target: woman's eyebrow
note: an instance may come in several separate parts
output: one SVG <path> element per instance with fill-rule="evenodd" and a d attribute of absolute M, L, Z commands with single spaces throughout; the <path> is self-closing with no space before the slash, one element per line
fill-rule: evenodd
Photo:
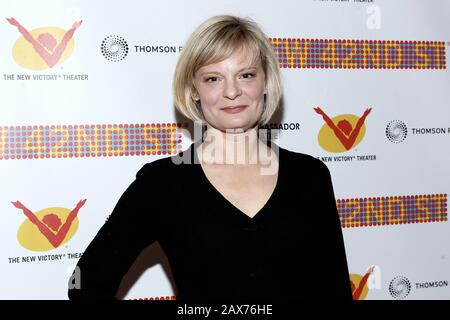
<path fill-rule="evenodd" d="M 200 76 L 202 76 L 206 74 L 215 74 L 219 75 L 223 74 L 217 71 L 204 71 L 197 74 Z M 239 73 L 243 71 L 251 70 L 255 70 L 258 68 L 255 66 L 251 66 L 247 67 L 244 67 L 238 70 L 237 73 Z"/>
<path fill-rule="evenodd" d="M 211 74 L 221 75 L 221 73 L 216 71 L 204 71 L 200 73 L 197 75 L 202 76 L 206 74 L 210 75 Z"/>

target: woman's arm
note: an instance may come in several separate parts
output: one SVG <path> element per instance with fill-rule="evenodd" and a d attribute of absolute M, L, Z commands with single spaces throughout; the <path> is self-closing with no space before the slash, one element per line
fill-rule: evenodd
<path fill-rule="evenodd" d="M 147 175 L 141 174 L 144 168 L 138 172 L 136 180 L 130 185 L 120 198 L 107 222 L 103 226 L 89 245 L 78 262 L 77 269 L 81 288 L 69 288 L 68 295 L 70 299 L 114 299 L 123 277 L 127 272 L 137 257 L 145 247 L 157 240 L 158 223 L 155 217 L 159 212 L 156 204 L 162 195 L 158 191 L 159 186 L 150 178 L 157 174 L 156 170 L 149 170 Z M 146 164 L 147 168 L 153 164 Z"/>
<path fill-rule="evenodd" d="M 314 214 L 317 214 L 316 225 L 316 236 L 315 238 L 317 246 L 313 249 L 316 251 L 317 266 L 316 270 L 318 279 L 318 283 L 314 290 L 314 298 L 337 299 L 352 300 L 352 294 L 344 241 L 335 199 L 333 187 L 330 172 L 324 163 L 318 162 L 320 165 L 315 179 L 317 184 L 316 205 L 318 209 Z"/>

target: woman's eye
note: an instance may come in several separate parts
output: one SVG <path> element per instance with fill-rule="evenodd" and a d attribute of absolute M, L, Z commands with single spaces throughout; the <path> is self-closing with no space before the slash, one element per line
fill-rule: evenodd
<path fill-rule="evenodd" d="M 249 79 L 254 77 L 257 75 L 254 73 L 246 73 L 242 74 L 242 77 L 245 79 Z"/>
<path fill-rule="evenodd" d="M 205 82 L 216 82 L 218 78 L 219 77 L 207 77 L 205 80 Z"/>

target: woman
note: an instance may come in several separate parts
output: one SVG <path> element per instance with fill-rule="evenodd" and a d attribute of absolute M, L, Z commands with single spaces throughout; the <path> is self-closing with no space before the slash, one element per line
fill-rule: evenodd
<path fill-rule="evenodd" d="M 207 20 L 195 30 L 184 47 L 176 68 L 174 78 L 174 98 L 177 108 L 188 118 L 206 125 L 204 137 L 195 142 L 182 154 L 149 162 L 137 174 L 136 179 L 123 194 L 108 220 L 88 247 L 78 263 L 82 289 L 69 289 L 69 298 L 114 298 L 122 278 L 143 249 L 155 241 L 159 242 L 169 260 L 178 292 L 178 299 L 218 300 L 223 299 L 298 299 L 324 298 L 351 299 L 351 290 L 342 234 L 329 171 L 322 162 L 310 156 L 289 151 L 260 138 L 258 127 L 267 123 L 279 104 L 281 94 L 280 77 L 276 58 L 266 37 L 253 21 L 230 16 L 218 16 Z"/>

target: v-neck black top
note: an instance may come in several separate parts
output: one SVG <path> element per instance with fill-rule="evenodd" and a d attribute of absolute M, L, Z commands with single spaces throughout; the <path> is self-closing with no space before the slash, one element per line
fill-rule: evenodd
<path fill-rule="evenodd" d="M 202 141 L 196 141 L 184 152 L 177 156 L 163 158 L 144 165 L 138 172 L 135 180 L 121 196 L 110 217 L 89 245 L 79 261 L 81 289 L 69 289 L 69 299 L 85 299 L 114 298 L 123 277 L 142 250 L 157 240 L 169 261 L 178 291 L 178 299 L 184 300 L 259 299 L 321 299 L 325 298 L 352 299 L 344 244 L 329 171 L 321 161 L 307 155 L 290 151 L 278 146 L 279 171 L 275 189 L 264 207 L 252 218 L 241 211 L 222 196 L 208 180 L 198 160 L 196 148 Z M 181 156 L 191 162 L 178 164 L 175 157 L 179 160 Z"/>

